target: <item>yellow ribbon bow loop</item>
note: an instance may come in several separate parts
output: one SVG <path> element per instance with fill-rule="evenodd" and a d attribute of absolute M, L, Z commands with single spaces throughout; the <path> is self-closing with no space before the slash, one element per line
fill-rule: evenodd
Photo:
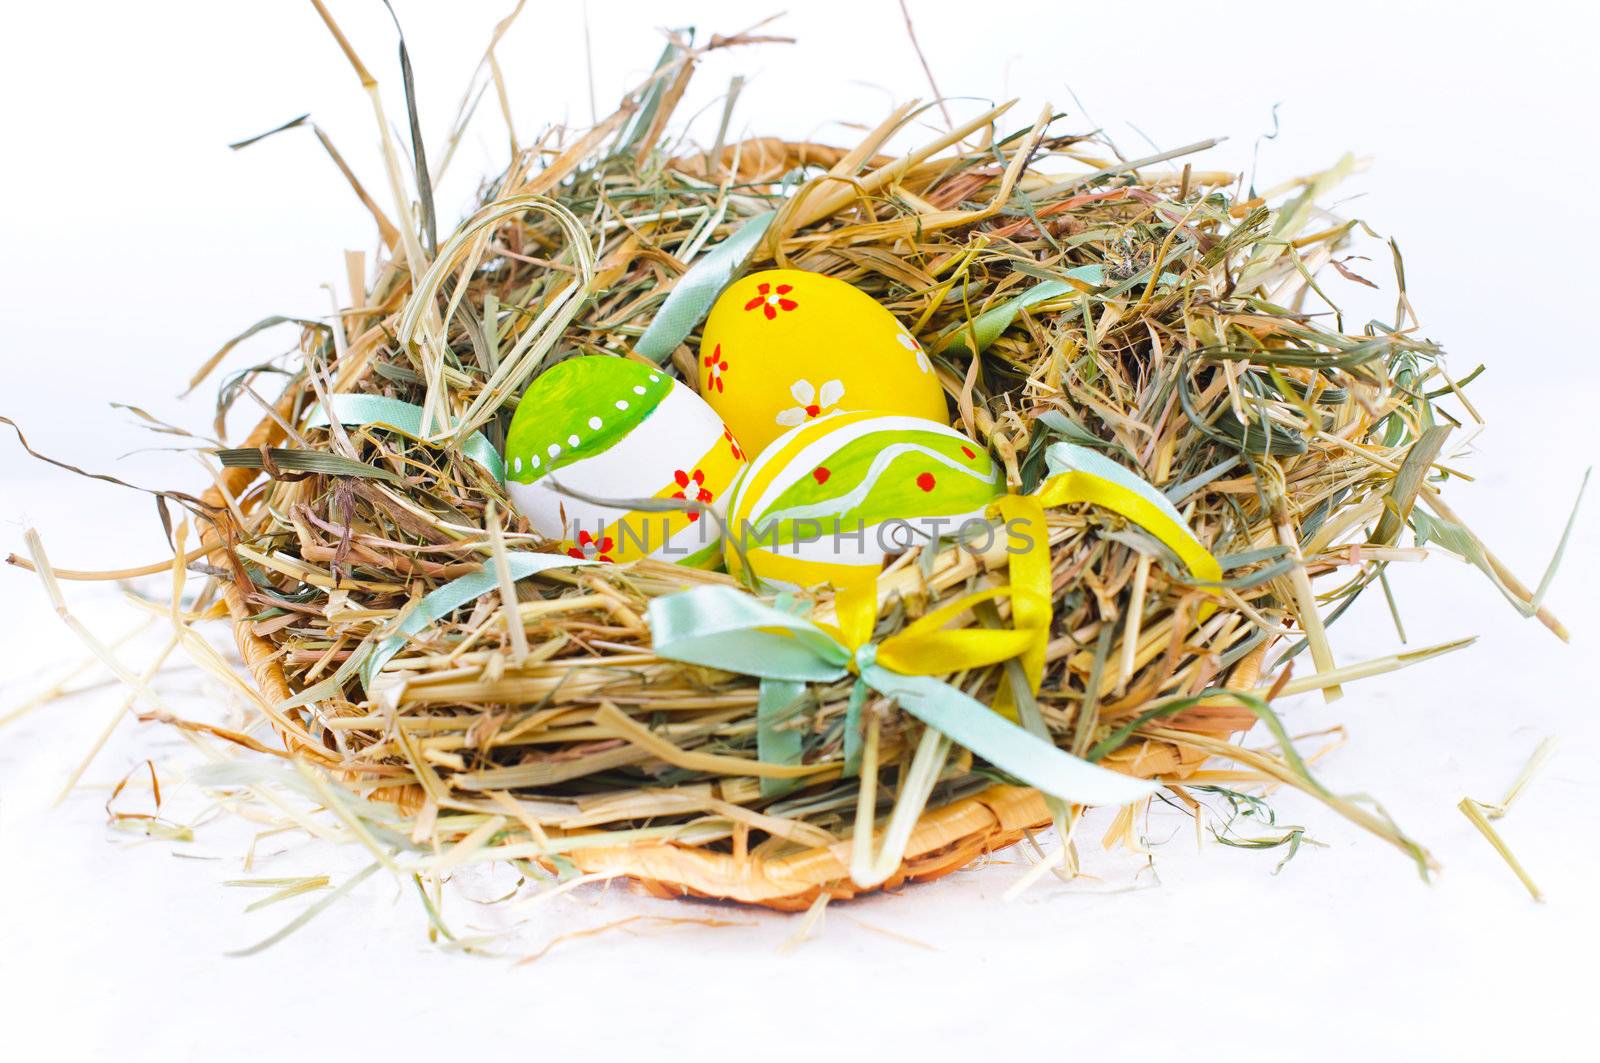
<path fill-rule="evenodd" d="M 1192 532 L 1174 506 L 1159 491 L 1136 474 L 1095 451 L 1074 444 L 1055 443 L 1045 451 L 1050 474 L 1032 495 L 1010 495 L 994 504 L 990 512 L 1004 523 L 1011 585 L 1017 592 L 1012 597 L 1013 627 L 1035 633 L 1032 641 L 1019 656 L 1030 693 L 1039 692 L 1046 660 L 1053 606 L 1052 556 L 1048 540 L 1046 509 L 1082 502 L 1116 513 L 1149 533 L 1177 556 L 1198 583 L 1216 583 L 1223 575 L 1221 565 Z M 1018 696 L 1008 676 L 994 697 L 995 710 L 1015 720 Z M 1205 602 L 1197 612 L 1196 623 L 1203 622 L 1216 610 L 1215 602 Z"/>
<path fill-rule="evenodd" d="M 878 573 L 876 569 L 864 569 L 859 573 L 834 584 L 835 631 L 841 642 L 853 653 L 871 640 L 878 616 Z"/>
<path fill-rule="evenodd" d="M 938 675 L 970 670 L 1003 662 L 1026 652 L 1039 638 L 1040 630 L 1017 627 L 1006 629 L 973 628 L 947 629 L 946 625 L 979 604 L 1004 598 L 1012 598 L 1014 618 L 1018 608 L 1015 603 L 1028 595 L 1011 586 L 1002 586 L 968 594 L 925 615 L 876 646 L 876 662 L 896 672 L 909 675 Z"/>
<path fill-rule="evenodd" d="M 1029 694 L 1037 694 L 1042 684 L 1053 618 L 1053 578 L 1046 510 L 1083 502 L 1114 512 L 1148 532 L 1176 555 L 1199 583 L 1220 581 L 1222 567 L 1188 527 L 1174 506 L 1151 484 L 1097 452 L 1071 444 L 1056 443 L 1045 452 L 1050 474 L 1033 494 L 1004 496 L 991 506 L 988 514 L 1002 524 L 1007 554 L 1008 585 L 969 594 L 942 606 L 871 648 L 873 660 L 902 675 L 942 675 L 1018 660 Z M 879 610 L 877 570 L 865 570 L 834 586 L 834 625 L 822 625 L 852 654 L 851 670 L 859 671 L 858 655 L 871 641 Z M 1011 627 L 945 629 L 953 620 L 982 603 L 1008 599 Z M 1008 720 L 1019 720 L 1017 706 L 1023 695 L 1013 687 L 1014 673 L 1003 675 L 990 707 Z M 1217 606 L 1206 602 L 1198 611 L 1197 622 L 1203 622 Z"/>
<path fill-rule="evenodd" d="M 1051 473 L 1032 496 L 1042 508 L 1051 508 L 1076 503 L 1086 503 L 1114 512 L 1146 531 L 1175 555 L 1198 584 L 1219 583 L 1224 573 L 1219 562 L 1192 531 L 1174 505 L 1160 491 L 1134 473 L 1094 450 L 1073 444 L 1055 443 L 1046 450 L 1046 461 Z M 1217 608 L 1215 602 L 1205 602 L 1198 611 L 1197 622 L 1203 622 Z"/>
<path fill-rule="evenodd" d="M 1008 570 L 1012 590 L 1012 620 L 1014 629 L 1031 633 L 1028 644 L 1020 653 L 1020 662 L 1030 693 L 1038 693 L 1042 680 L 1053 616 L 1052 565 L 1044 505 L 1034 496 L 1011 495 L 996 502 L 993 510 L 1003 523 L 1008 559 Z M 1008 675 L 996 693 L 993 708 L 1009 719 L 1017 719 L 1017 694 Z"/>
<path fill-rule="evenodd" d="M 1216 559 L 1198 540 L 1188 528 L 1139 494 L 1075 469 L 1048 478 L 1034 497 L 1041 506 L 1052 508 L 1074 503 L 1088 503 L 1115 512 L 1143 528 L 1175 553 L 1193 575 L 1206 582 L 1220 581 L 1222 570 Z"/>

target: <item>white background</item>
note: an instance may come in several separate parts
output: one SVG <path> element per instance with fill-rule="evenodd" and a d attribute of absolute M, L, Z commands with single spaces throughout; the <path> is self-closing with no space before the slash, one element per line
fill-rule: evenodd
<path fill-rule="evenodd" d="M 195 755 L 168 732 L 126 723 L 59 810 L 48 805 L 121 698 L 109 685 L 40 710 L 0 731 L 0 1053 L 9 1058 L 281 1058 L 287 1053 L 596 1053 L 665 1047 L 670 1058 L 884 1053 L 931 1058 L 982 1051 L 1043 1058 L 1432 1059 L 1573 1058 L 1592 1050 L 1592 959 L 1597 939 L 1595 597 L 1600 500 L 1590 499 L 1549 602 L 1574 631 L 1570 647 L 1514 614 L 1478 574 L 1446 559 L 1392 573 L 1413 646 L 1478 633 L 1469 651 L 1351 687 L 1342 703 L 1288 702 L 1296 731 L 1347 724 L 1350 742 L 1317 764 L 1334 790 L 1372 792 L 1445 866 L 1431 887 L 1399 856 L 1314 805 L 1283 796 L 1279 816 L 1320 840 L 1273 876 L 1279 855 L 1197 845 L 1187 820 L 1151 818 L 1155 865 L 1097 846 L 1109 816 L 1090 817 L 1083 839 L 1096 879 L 1044 883 L 1008 903 L 1000 895 L 1027 867 L 1017 851 L 939 883 L 832 909 L 820 937 L 782 954 L 792 918 L 593 889 L 521 913 L 512 959 L 564 933 L 632 915 L 726 919 L 721 929 L 638 921 L 623 931 L 565 943 L 531 966 L 445 954 L 429 944 L 414 892 L 379 876 L 285 942 L 249 960 L 223 957 L 291 919 L 299 900 L 243 915 L 256 892 L 227 888 L 250 832 L 218 821 L 189 844 L 141 843 L 104 826 L 108 787 L 148 756 L 182 765 Z M 1071 114 L 1058 128 L 1104 127 L 1130 156 L 1226 134 L 1208 165 L 1246 170 L 1278 104 L 1281 135 L 1259 144 L 1259 186 L 1328 166 L 1347 148 L 1375 163 L 1343 189 L 1340 209 L 1401 240 L 1413 302 L 1458 375 L 1487 364 L 1472 397 L 1489 422 L 1450 500 L 1527 581 L 1537 580 L 1584 469 L 1596 459 L 1592 256 L 1596 229 L 1593 29 L 1564 4 L 937 4 L 914 2 L 919 39 L 946 94 L 1020 98 L 1018 126 L 1048 100 Z M 234 153 L 224 146 L 309 110 L 384 201 L 369 104 L 308 4 L 11 4 L 0 43 L 0 402 L 50 455 L 150 485 L 198 487 L 193 460 L 170 452 L 117 456 L 165 443 L 107 404 L 125 401 L 197 430 L 208 425 L 208 398 L 175 399 L 190 371 L 223 340 L 266 314 L 325 314 L 345 248 L 371 248 L 372 224 L 304 130 Z M 712 102 L 735 72 L 751 76 L 735 129 L 849 142 L 850 128 L 927 89 L 895 3 L 804 3 L 773 27 L 801 41 L 712 56 L 680 116 Z M 32 463 L 0 432 L 0 549 L 21 550 L 24 529 L 37 526 L 59 565 L 114 568 L 164 556 L 149 499 Z M 533 4 L 498 50 L 524 143 L 549 120 L 590 118 L 581 6 Z M 592 4 L 593 80 L 602 114 L 650 68 L 665 24 L 731 33 L 769 12 L 746 3 L 622 3 Z M 430 130 L 436 145 L 503 4 L 400 2 Z M 0 570 L 0 715 L 83 657 L 30 576 Z M 1496 800 L 1543 736 L 1560 735 L 1561 751 L 1500 828 L 1550 898 L 1537 906 L 1454 807 L 1463 795 Z M 506 137 L 491 94 L 439 197 L 445 222 L 467 205 L 476 178 L 504 165 Z M 391 29 L 377 3 L 339 0 L 331 5 L 404 121 Z M 1332 629 L 1344 662 L 1394 651 L 1396 633 L 1376 595 Z M 268 838 L 256 874 L 347 873 L 358 856 Z M 505 919 L 478 903 L 510 883 L 470 876 L 447 898 L 445 918 L 461 934 Z M 72 585 L 72 608 L 104 638 L 123 632 L 133 615 L 113 588 Z M 176 670 L 163 686 L 178 705 L 222 696 L 196 672 Z M 271 357 L 291 340 L 285 332 L 246 343 L 230 366 Z M 123 652 L 139 668 L 153 647 L 137 641 Z M 1387 318 L 1392 302 L 1351 295 Z M 1360 269 L 1387 280 L 1384 257 Z"/>

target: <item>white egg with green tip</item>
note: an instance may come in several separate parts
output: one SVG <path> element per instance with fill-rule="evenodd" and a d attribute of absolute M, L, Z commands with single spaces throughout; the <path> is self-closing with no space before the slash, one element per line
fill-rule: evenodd
<path fill-rule="evenodd" d="M 728 509 L 729 538 L 725 551 L 730 572 L 739 572 L 745 562 L 764 583 L 786 588 L 841 587 L 877 570 L 890 555 L 937 538 L 995 534 L 986 512 L 1005 491 L 1004 477 L 988 452 L 959 432 L 927 419 L 867 412 L 833 414 L 798 426 L 778 437 L 755 458 L 733 486 Z"/>
<path fill-rule="evenodd" d="M 622 563 L 648 556 L 697 566 L 714 565 L 720 557 L 719 521 L 669 506 L 673 501 L 694 500 L 722 513 L 727 489 L 743 466 L 743 454 L 721 420 L 697 394 L 658 368 L 618 357 L 595 355 L 561 361 L 534 379 L 521 398 L 508 431 L 505 458 L 508 492 L 536 533 L 560 541 L 569 555 Z"/>

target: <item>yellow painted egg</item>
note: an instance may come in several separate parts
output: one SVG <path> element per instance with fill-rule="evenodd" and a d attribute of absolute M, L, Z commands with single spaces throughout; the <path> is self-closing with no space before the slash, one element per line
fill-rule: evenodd
<path fill-rule="evenodd" d="M 729 570 L 738 574 L 745 562 L 764 583 L 794 589 L 858 583 L 864 573 L 875 573 L 888 555 L 939 538 L 975 539 L 996 533 L 985 512 L 1004 492 L 1003 476 L 988 452 L 952 428 L 922 418 L 853 412 L 827 415 L 785 431 L 747 466 L 730 491 L 726 553 Z"/>
<path fill-rule="evenodd" d="M 869 410 L 950 423 L 944 395 L 922 346 L 896 318 L 864 292 L 838 279 L 798 270 L 768 270 L 747 275 L 732 283 L 715 302 L 704 327 L 700 353 L 700 391 L 750 454 L 758 453 L 786 430 L 835 411 Z"/>
<path fill-rule="evenodd" d="M 724 511 L 726 492 L 744 464 L 743 453 L 717 414 L 694 391 L 656 368 L 613 356 L 595 355 L 561 361 L 535 379 L 520 400 L 507 435 L 506 455 L 507 487 L 513 502 L 539 534 L 562 542 L 569 555 L 621 563 L 648 556 L 698 566 L 713 566 L 720 558 L 719 522 L 695 512 L 630 507 L 628 500 L 689 500 L 702 502 L 719 515 Z"/>

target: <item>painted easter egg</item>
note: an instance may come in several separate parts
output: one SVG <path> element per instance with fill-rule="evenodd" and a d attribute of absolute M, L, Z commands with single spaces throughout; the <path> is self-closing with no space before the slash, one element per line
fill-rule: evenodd
<path fill-rule="evenodd" d="M 612 356 L 585 356 L 560 362 L 535 379 L 521 398 L 508 431 L 506 451 L 507 487 L 515 504 L 537 533 L 562 542 L 569 555 L 622 563 L 648 556 L 695 565 L 713 565 L 720 557 L 718 523 L 695 512 L 638 509 L 593 500 L 687 499 L 703 502 L 721 514 L 727 490 L 744 464 L 744 455 L 716 413 L 690 389 L 654 367 Z M 561 492 L 564 487 L 589 498 Z"/>
<path fill-rule="evenodd" d="M 956 430 L 922 418 L 855 412 L 826 415 L 784 432 L 747 466 L 731 490 L 728 512 L 729 538 L 724 547 L 730 572 L 738 573 L 745 561 L 764 582 L 793 589 L 829 584 L 840 587 L 881 566 L 886 556 L 931 539 L 992 532 L 984 512 L 1004 491 L 1003 475 L 988 453 Z"/>
<path fill-rule="evenodd" d="M 758 453 L 784 431 L 835 411 L 866 410 L 917 417 L 948 425 L 946 400 L 927 356 L 916 339 L 894 316 L 858 288 L 824 275 L 795 270 L 768 270 L 748 275 L 732 283 L 715 302 L 705 324 L 700 352 L 700 391 L 750 454 Z"/>

